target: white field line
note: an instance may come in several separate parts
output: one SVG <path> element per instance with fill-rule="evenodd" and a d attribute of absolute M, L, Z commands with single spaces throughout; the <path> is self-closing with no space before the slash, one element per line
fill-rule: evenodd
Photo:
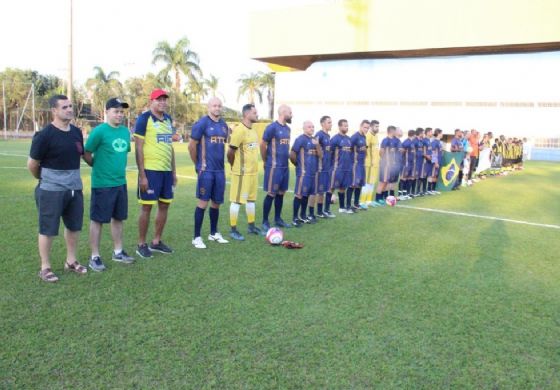
<path fill-rule="evenodd" d="M 399 205 L 396 207 L 430 212 L 443 214 L 460 216 L 476 218 L 506 222 L 518 224 L 548 228 L 556 229 L 560 229 L 560 225 L 547 224 L 543 224 L 532 222 L 497 217 L 481 215 L 468 213 L 451 211 L 419 207 L 410 206 L 404 205 Z"/>

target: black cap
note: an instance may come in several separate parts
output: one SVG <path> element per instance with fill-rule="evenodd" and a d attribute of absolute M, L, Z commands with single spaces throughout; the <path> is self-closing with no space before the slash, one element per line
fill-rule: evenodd
<path fill-rule="evenodd" d="M 106 109 L 121 107 L 124 108 L 129 108 L 129 104 L 120 100 L 119 98 L 110 98 L 106 103 Z"/>

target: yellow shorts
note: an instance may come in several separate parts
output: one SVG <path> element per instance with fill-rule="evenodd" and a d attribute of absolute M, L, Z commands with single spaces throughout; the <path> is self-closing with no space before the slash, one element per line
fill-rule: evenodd
<path fill-rule="evenodd" d="M 377 166 L 366 166 L 366 176 L 365 183 L 368 184 L 375 184 L 378 180 L 379 167 Z"/>
<path fill-rule="evenodd" d="M 245 204 L 249 201 L 254 203 L 256 201 L 257 193 L 257 175 L 239 175 L 231 174 L 230 197 L 230 202 L 233 202 L 241 204 Z"/>

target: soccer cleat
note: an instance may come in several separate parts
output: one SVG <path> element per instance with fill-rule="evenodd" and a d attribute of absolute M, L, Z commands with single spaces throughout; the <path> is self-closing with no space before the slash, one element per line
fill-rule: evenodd
<path fill-rule="evenodd" d="M 229 243 L 229 241 L 224 239 L 221 233 L 217 232 L 214 234 L 209 234 L 208 239 L 208 240 L 217 242 L 221 244 L 225 244 Z"/>
<path fill-rule="evenodd" d="M 249 225 L 248 228 L 248 233 L 251 234 L 260 235 L 264 233 L 257 227 L 253 225 Z"/>
<path fill-rule="evenodd" d="M 268 231 L 271 227 L 269 222 L 264 220 L 261 229 L 261 235 L 265 236 Z"/>
<path fill-rule="evenodd" d="M 368 206 L 365 204 L 361 204 L 358 206 L 359 210 L 367 211 L 368 210 Z"/>
<path fill-rule="evenodd" d="M 307 217 L 307 221 L 306 223 L 312 224 L 316 224 L 317 222 L 317 218 L 314 216 L 309 216 Z"/>
<path fill-rule="evenodd" d="M 232 229 L 229 234 L 230 237 L 235 240 L 240 241 L 244 241 L 245 239 L 243 235 L 236 229 Z"/>
<path fill-rule="evenodd" d="M 323 215 L 327 218 L 336 218 L 336 215 L 330 211 L 326 211 L 322 213 L 324 214 Z"/>
<path fill-rule="evenodd" d="M 143 243 L 145 244 L 138 245 L 136 251 L 136 252 L 140 257 L 145 258 L 152 258 L 153 256 L 153 254 L 149 247 L 147 243 Z"/>
<path fill-rule="evenodd" d="M 100 272 L 104 271 L 106 268 L 102 261 L 100 256 L 96 256 L 92 258 L 91 258 L 89 262 L 89 266 L 93 271 Z"/>
<path fill-rule="evenodd" d="M 378 206 L 377 202 L 373 201 L 369 202 L 368 201 L 368 206 L 373 208 L 378 207 Z"/>
<path fill-rule="evenodd" d="M 288 224 L 281 219 L 279 219 L 275 221 L 275 223 L 276 227 L 283 228 L 290 228 L 291 226 L 292 225 Z"/>
<path fill-rule="evenodd" d="M 359 209 L 359 207 L 355 206 L 351 206 L 350 209 L 347 209 L 351 211 L 350 214 L 358 213 Z"/>
<path fill-rule="evenodd" d="M 201 237 L 199 236 L 192 240 L 192 244 L 195 248 L 200 249 L 206 249 L 206 246 L 203 241 Z"/>
<path fill-rule="evenodd" d="M 338 212 L 339 214 L 343 214 L 347 213 L 347 209 L 343 208 L 339 208 Z"/>
<path fill-rule="evenodd" d="M 114 251 L 112 255 L 112 260 L 126 264 L 130 264 L 134 262 L 134 258 L 128 255 L 126 251 L 122 250 L 121 251 L 121 252 L 117 254 Z"/>
<path fill-rule="evenodd" d="M 378 207 L 381 206 L 385 206 L 386 204 L 387 203 L 383 200 L 381 199 L 377 201 L 376 201 L 378 205 Z"/>
<path fill-rule="evenodd" d="M 326 213 L 319 213 L 315 216 L 318 218 L 324 219 L 328 217 L 324 214 Z"/>
<path fill-rule="evenodd" d="M 297 218 L 292 221 L 292 226 L 298 228 L 302 226 L 303 224 L 303 223 L 299 218 L 298 220 Z"/>
<path fill-rule="evenodd" d="M 173 253 L 173 249 L 168 246 L 161 241 L 160 241 L 156 244 L 151 243 L 149 246 L 150 250 L 158 252 L 165 254 L 169 254 Z"/>

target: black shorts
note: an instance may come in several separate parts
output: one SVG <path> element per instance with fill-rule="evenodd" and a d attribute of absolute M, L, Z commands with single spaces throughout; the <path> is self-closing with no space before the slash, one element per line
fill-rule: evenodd
<path fill-rule="evenodd" d="M 39 216 L 39 234 L 47 236 L 57 236 L 59 231 L 60 219 L 62 217 L 65 227 L 70 231 L 81 231 L 83 222 L 83 195 L 81 190 L 48 191 L 40 189 L 38 186 L 35 190 L 35 198 Z"/>
<path fill-rule="evenodd" d="M 126 220 L 128 215 L 128 206 L 127 185 L 123 185 L 115 187 L 92 188 L 90 210 L 90 220 L 101 223 L 109 223 L 113 217 L 113 219 L 121 221 Z"/>

